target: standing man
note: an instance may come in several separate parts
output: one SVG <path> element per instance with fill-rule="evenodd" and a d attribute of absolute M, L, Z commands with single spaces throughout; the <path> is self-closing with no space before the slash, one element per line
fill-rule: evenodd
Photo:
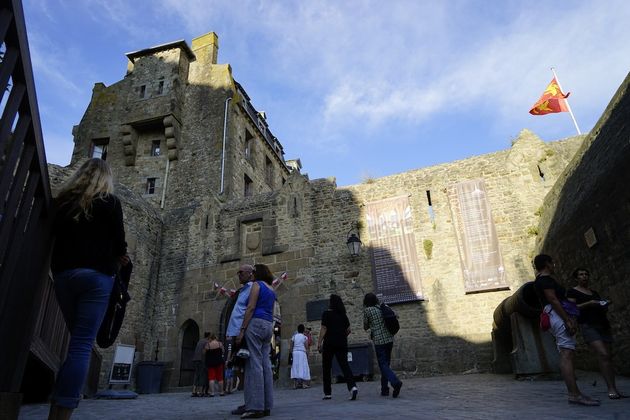
<path fill-rule="evenodd" d="M 235 340 L 240 334 L 251 290 L 252 283 L 254 279 L 253 274 L 254 270 L 253 266 L 245 264 L 239 267 L 237 274 L 241 287 L 235 296 L 236 301 L 233 307 L 229 320 L 226 332 L 227 354 L 227 360 L 232 360 L 235 349 Z M 240 415 L 246 412 L 245 405 L 241 405 L 236 409 L 231 414 Z"/>
<path fill-rule="evenodd" d="M 204 349 L 208 342 L 209 332 L 204 332 L 204 338 L 199 340 L 196 346 L 193 357 L 192 362 L 194 370 L 192 397 L 199 397 L 203 396 L 207 393 L 208 381 L 208 377 L 203 358 Z"/>
<path fill-rule="evenodd" d="M 385 326 L 378 299 L 374 293 L 367 293 L 364 298 L 363 304 L 364 308 L 363 317 L 363 322 L 364 330 L 370 330 L 370 335 L 373 342 L 381 375 L 381 396 L 389 396 L 389 388 L 388 383 L 392 385 L 393 389 L 392 398 L 398 398 L 403 383 L 399 379 L 390 367 L 394 337 Z"/>
<path fill-rule="evenodd" d="M 550 331 L 554 337 L 560 354 L 560 370 L 568 391 L 568 403 L 589 406 L 599 406 L 600 402 L 582 394 L 578 388 L 576 381 L 573 362 L 576 345 L 575 335 L 577 330 L 577 321 L 569 312 L 571 306 L 562 303 L 567 302 L 566 291 L 553 277 L 555 266 L 552 259 L 549 255 L 541 254 L 534 257 L 534 265 L 537 273 L 534 285 L 535 289 L 544 311 L 549 314 L 551 326 Z"/>

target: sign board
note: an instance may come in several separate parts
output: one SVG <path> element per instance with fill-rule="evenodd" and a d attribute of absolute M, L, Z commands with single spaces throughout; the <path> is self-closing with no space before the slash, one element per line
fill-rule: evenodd
<path fill-rule="evenodd" d="M 109 382 L 111 384 L 129 384 L 131 380 L 131 374 L 133 363 L 135 350 L 135 346 L 121 344 L 117 344 L 111 370 Z"/>
<path fill-rule="evenodd" d="M 323 312 L 328 309 L 329 303 L 329 299 L 310 301 L 306 303 L 306 315 L 307 321 L 314 321 L 321 320 Z"/>

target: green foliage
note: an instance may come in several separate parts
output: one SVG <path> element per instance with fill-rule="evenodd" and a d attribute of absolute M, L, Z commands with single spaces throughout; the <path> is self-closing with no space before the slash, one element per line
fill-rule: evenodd
<path fill-rule="evenodd" d="M 424 239 L 423 242 L 423 246 L 425 254 L 427 258 L 428 259 L 432 259 L 433 241 L 429 239 Z"/>
<path fill-rule="evenodd" d="M 364 174 L 362 177 L 362 181 L 360 181 L 364 184 L 372 184 L 376 182 L 376 178 L 368 174 Z"/>
<path fill-rule="evenodd" d="M 531 226 L 527 228 L 527 232 L 528 236 L 536 236 L 539 234 L 539 230 L 537 226 Z"/>
<path fill-rule="evenodd" d="M 534 215 L 540 217 L 542 215 L 543 211 L 543 207 L 542 206 L 538 208 L 534 213 Z"/>

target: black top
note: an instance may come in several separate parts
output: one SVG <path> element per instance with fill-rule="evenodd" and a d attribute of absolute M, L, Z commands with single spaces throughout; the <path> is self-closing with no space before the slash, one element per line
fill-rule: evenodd
<path fill-rule="evenodd" d="M 606 315 L 607 310 L 607 306 L 602 306 L 598 304 L 597 306 L 593 305 L 585 306 L 580 308 L 580 314 L 578 317 L 578 324 L 587 324 L 605 328 L 609 328 L 610 325 Z M 588 302 L 592 300 L 600 301 L 601 299 L 599 295 L 596 291 L 591 291 L 593 294 L 586 294 L 578 290 L 572 288 L 567 291 L 567 297 L 574 299 L 578 305 Z"/>
<path fill-rule="evenodd" d="M 223 353 L 223 349 L 219 347 L 220 348 L 208 349 L 205 354 L 205 363 L 206 367 L 215 367 L 224 364 Z"/>
<path fill-rule="evenodd" d="M 566 300 L 566 289 L 559 284 L 555 279 L 550 276 L 543 276 L 545 275 L 536 277 L 534 284 L 535 289 L 542 306 L 544 309 L 544 306 L 550 303 L 546 298 L 544 293 L 544 289 L 554 289 L 555 294 L 559 301 Z"/>
<path fill-rule="evenodd" d="M 119 199 L 113 195 L 108 195 L 103 198 L 97 198 L 93 199 L 91 217 L 88 221 L 81 212 L 78 222 L 68 215 L 71 206 L 67 204 L 57 208 L 53 229 L 56 237 L 51 264 L 53 273 L 76 268 L 90 268 L 112 276 L 117 271 L 117 258 L 126 254 L 126 247 L 122 208 Z"/>
<path fill-rule="evenodd" d="M 346 314 L 343 314 L 330 310 L 323 311 L 321 325 L 326 327 L 327 329 L 323 344 L 324 349 L 343 348 L 347 348 L 347 337 L 346 330 L 349 328 L 350 324 Z"/>

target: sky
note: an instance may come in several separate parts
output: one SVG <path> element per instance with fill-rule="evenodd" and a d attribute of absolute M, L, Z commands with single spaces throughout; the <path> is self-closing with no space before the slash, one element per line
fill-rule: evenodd
<path fill-rule="evenodd" d="M 630 2 L 625 0 L 589 1 L 551 1 L 395 0 L 384 1 L 326 0 L 23 0 L 46 152 L 49 163 L 68 165 L 73 147 L 72 127 L 81 121 L 96 81 L 110 85 L 125 77 L 127 53 L 181 39 L 188 41 L 213 30 L 219 37 L 219 63 L 230 63 L 235 79 L 244 87 L 257 110 L 266 112 L 271 131 L 283 145 L 286 159 L 300 158 L 305 172 L 312 179 L 335 176 L 339 186 L 361 183 L 366 180 L 509 148 L 522 129 L 530 129 L 545 141 L 559 140 L 577 134 L 568 112 L 535 117 L 528 113 L 553 77 L 550 68 L 554 67 L 583 134 L 593 128 L 630 69 Z"/>

